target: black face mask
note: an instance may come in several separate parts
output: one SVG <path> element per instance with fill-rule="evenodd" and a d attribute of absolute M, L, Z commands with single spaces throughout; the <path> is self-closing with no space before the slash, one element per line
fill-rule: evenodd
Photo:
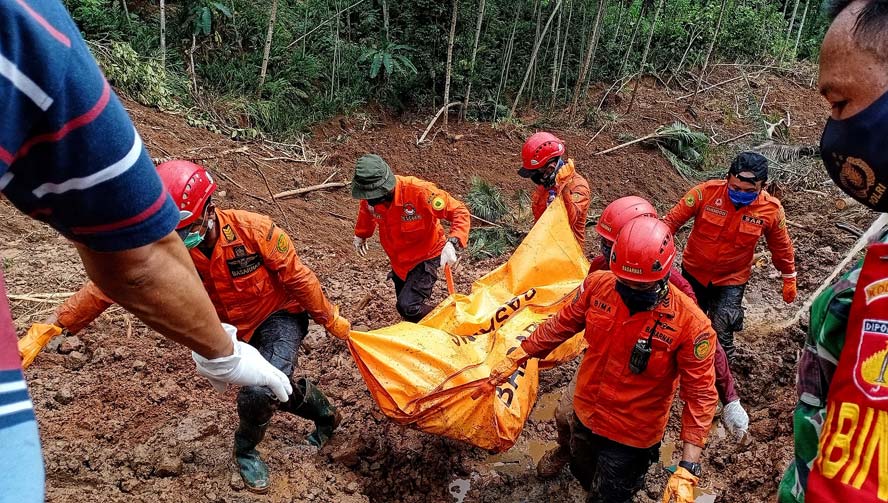
<path fill-rule="evenodd" d="M 669 277 L 662 279 L 657 288 L 647 291 L 636 290 L 626 285 L 619 281 L 616 282 L 615 288 L 620 297 L 631 313 L 653 310 L 665 297 L 668 290 L 666 286 Z"/>
<path fill-rule="evenodd" d="M 821 139 L 821 156 L 827 171 L 836 185 L 853 198 L 872 209 L 881 212 L 888 212 L 888 151 L 885 147 L 885 139 L 888 128 L 888 93 L 885 93 L 867 108 L 844 120 L 828 120 Z"/>
<path fill-rule="evenodd" d="M 392 201 L 393 199 L 393 194 L 394 193 L 390 192 L 381 197 L 369 199 L 367 201 L 370 206 L 374 206 Z"/>
<path fill-rule="evenodd" d="M 563 161 L 559 158 L 553 167 L 548 167 L 538 170 L 531 175 L 530 178 L 535 184 L 540 185 L 546 188 L 550 188 L 554 186 L 556 182 L 556 177 L 558 172 L 563 165 Z"/>

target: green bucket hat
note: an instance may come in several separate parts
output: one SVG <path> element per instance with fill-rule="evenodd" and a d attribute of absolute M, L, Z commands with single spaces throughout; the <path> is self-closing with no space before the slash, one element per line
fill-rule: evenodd
<path fill-rule="evenodd" d="M 372 199 L 382 197 L 394 189 L 396 184 L 396 179 L 394 174 L 386 162 L 379 156 L 375 154 L 367 154 L 356 160 L 355 173 L 352 182 L 352 197 L 360 200 Z"/>

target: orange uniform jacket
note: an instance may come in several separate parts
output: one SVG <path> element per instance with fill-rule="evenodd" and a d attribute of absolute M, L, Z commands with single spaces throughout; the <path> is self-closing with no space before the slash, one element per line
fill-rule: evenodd
<path fill-rule="evenodd" d="M 237 326 L 240 340 L 248 341 L 257 327 L 273 313 L 282 310 L 296 313 L 307 311 L 314 321 L 325 326 L 333 320 L 335 310 L 323 293 L 317 277 L 299 258 L 289 237 L 266 216 L 239 210 L 217 210 L 218 240 L 209 259 L 196 248 L 190 250 L 190 255 L 221 321 Z M 75 334 L 99 315 L 113 302 L 90 281 L 57 311 L 60 324 Z"/>
<path fill-rule="evenodd" d="M 431 183 L 413 177 L 397 176 L 392 204 L 379 214 L 364 199 L 360 203 L 354 235 L 365 239 L 371 237 L 378 225 L 381 245 L 389 257 L 394 272 L 400 279 L 405 279 L 408 272 L 421 262 L 440 255 L 447 239 L 439 219 L 450 221 L 450 235 L 458 239 L 462 247 L 467 246 L 470 223 L 470 213 L 465 205 Z"/>
<path fill-rule="evenodd" d="M 576 414 L 583 424 L 595 433 L 625 445 L 640 448 L 650 447 L 662 440 L 676 388 L 680 381 L 680 397 L 685 403 L 682 418 L 681 440 L 703 447 L 709 431 L 718 400 L 715 384 L 714 357 L 716 339 L 708 319 L 687 296 L 670 286 L 666 299 L 652 311 L 641 312 L 631 316 L 615 289 L 615 277 L 609 270 L 590 273 L 584 282 L 575 300 L 537 328 L 521 345 L 531 357 L 543 357 L 563 342 L 584 329 L 588 347 L 579 369 L 573 405 Z M 642 374 L 633 374 L 628 366 L 632 349 L 641 337 L 646 339 L 655 326 L 651 352 L 647 369 Z"/>
<path fill-rule="evenodd" d="M 588 208 L 590 204 L 590 188 L 586 179 L 577 172 L 573 160 L 569 159 L 556 176 L 555 192 L 563 199 L 568 215 L 569 222 L 576 238 L 583 249 L 585 241 L 585 231 Z M 532 197 L 532 209 L 535 223 L 547 209 L 549 192 L 545 187 L 538 186 Z"/>
<path fill-rule="evenodd" d="M 682 265 L 692 276 L 705 286 L 711 283 L 718 286 L 739 285 L 746 283 L 749 279 L 757 242 L 763 234 L 771 253 L 774 266 L 783 274 L 791 274 L 795 272 L 793 245 L 786 228 L 786 221 L 783 207 L 778 200 L 763 190 L 755 201 L 747 206 L 736 209 L 728 196 L 726 180 L 711 180 L 698 185 L 690 190 L 682 200 L 673 207 L 663 220 L 675 234 L 691 217 L 695 220 L 683 254 Z"/>

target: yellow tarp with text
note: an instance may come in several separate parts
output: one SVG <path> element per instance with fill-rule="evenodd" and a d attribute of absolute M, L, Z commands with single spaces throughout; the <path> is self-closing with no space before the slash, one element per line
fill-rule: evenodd
<path fill-rule="evenodd" d="M 559 197 L 549 208 L 506 263 L 474 282 L 470 295 L 453 294 L 417 324 L 405 322 L 371 332 L 351 332 L 349 348 L 373 397 L 385 415 L 398 423 L 495 451 L 506 450 L 514 444 L 536 400 L 539 370 L 572 360 L 586 347 L 581 333 L 566 342 L 544 360 L 532 359 L 505 384 L 473 401 L 470 395 L 486 381 L 491 368 L 533 331 L 535 327 L 572 299 L 588 271 L 589 265 L 570 228 L 563 203 Z"/>

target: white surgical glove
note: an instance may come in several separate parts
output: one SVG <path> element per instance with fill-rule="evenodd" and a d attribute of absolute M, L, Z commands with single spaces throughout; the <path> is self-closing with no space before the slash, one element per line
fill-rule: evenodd
<path fill-rule="evenodd" d="M 440 260 L 440 264 L 442 267 L 448 265 L 454 266 L 457 262 L 458 258 L 455 246 L 450 240 L 445 245 L 441 253 Z"/>
<path fill-rule="evenodd" d="M 747 413 L 741 405 L 739 400 L 735 400 L 725 405 L 722 412 L 722 421 L 727 429 L 738 438 L 742 438 L 747 433 L 749 425 L 749 419 Z"/>
<path fill-rule="evenodd" d="M 234 353 L 228 356 L 212 359 L 207 359 L 192 351 L 192 357 L 196 364 L 198 373 L 208 378 L 215 390 L 223 393 L 229 384 L 244 386 L 263 386 L 268 387 L 279 401 L 286 402 L 293 390 L 288 377 L 282 372 L 270 364 L 253 346 L 237 340 L 236 335 L 237 330 L 234 326 L 223 323 L 222 327 L 231 337 L 234 344 Z"/>
<path fill-rule="evenodd" d="M 355 249 L 359 256 L 364 257 L 366 256 L 369 246 L 369 244 L 365 238 L 357 237 L 359 236 L 354 236 L 353 243 Z"/>

